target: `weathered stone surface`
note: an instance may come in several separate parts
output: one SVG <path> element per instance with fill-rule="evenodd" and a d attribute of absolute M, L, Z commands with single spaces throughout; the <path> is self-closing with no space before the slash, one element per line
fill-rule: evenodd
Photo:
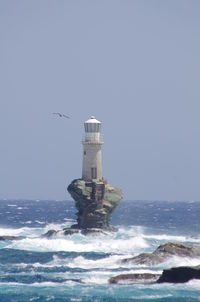
<path fill-rule="evenodd" d="M 189 281 L 193 279 L 200 279 L 200 266 L 196 266 L 198 267 L 177 267 L 169 269 L 164 270 L 161 276 L 157 282 L 160 283 L 165 283 L 163 282 L 172 283 L 184 283 Z"/>
<path fill-rule="evenodd" d="M 19 238 L 20 237 L 13 236 L 9 236 L 5 235 L 7 236 L 0 236 L 0 241 L 9 240 L 18 240 Z"/>
<path fill-rule="evenodd" d="M 187 282 L 193 279 L 200 279 L 200 265 L 195 267 L 178 267 L 167 269 L 163 271 L 162 275 L 154 274 L 128 274 L 115 276 L 109 279 L 109 283 L 122 283 L 124 284 L 139 283 L 143 284 L 148 283 L 162 283 L 166 282 L 173 283 L 182 283 Z M 161 263 L 167 260 L 171 257 L 175 256 L 184 257 L 200 257 L 200 246 L 196 246 L 188 245 L 177 243 L 167 243 L 162 245 L 161 245 L 152 253 L 144 253 L 132 258 L 124 259 L 122 261 L 123 263 L 144 264 L 150 265 L 155 264 Z"/>
<path fill-rule="evenodd" d="M 114 284 L 133 284 L 138 283 L 147 284 L 147 283 L 149 284 L 157 282 L 158 278 L 159 280 L 160 275 L 158 274 L 144 273 L 140 273 L 142 274 L 124 274 L 116 276 L 113 277 L 109 279 L 109 283 Z"/>
<path fill-rule="evenodd" d="M 161 245 L 156 249 L 155 253 L 160 254 L 162 253 L 163 254 L 175 255 L 185 257 L 196 257 L 200 256 L 200 246 L 190 245 L 178 243 L 168 243 Z"/>
<path fill-rule="evenodd" d="M 68 187 L 68 191 L 72 197 L 75 201 L 75 205 L 78 211 L 77 214 L 77 225 L 73 225 L 72 228 L 85 229 L 96 229 L 113 230 L 110 226 L 109 221 L 112 213 L 122 198 L 122 192 L 117 188 L 105 182 L 98 182 L 94 181 L 90 182 L 86 182 L 80 179 L 75 179 Z"/>
<path fill-rule="evenodd" d="M 123 258 L 122 263 L 145 264 L 150 265 L 155 265 L 163 262 L 174 256 L 187 257 L 200 257 L 200 247 L 198 246 L 186 245 L 178 243 L 168 243 L 161 245 L 152 253 L 143 253 L 137 256 L 130 258 L 124 259 Z"/>

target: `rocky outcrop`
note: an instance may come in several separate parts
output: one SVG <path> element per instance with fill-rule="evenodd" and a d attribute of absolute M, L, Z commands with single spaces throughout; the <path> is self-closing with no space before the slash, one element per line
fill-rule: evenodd
<path fill-rule="evenodd" d="M 178 267 L 167 269 L 163 271 L 162 275 L 154 274 L 128 274 L 115 276 L 109 279 L 110 283 L 124 284 L 139 283 L 143 284 L 148 283 L 166 283 L 164 282 L 173 283 L 182 283 L 187 282 L 193 279 L 200 279 L 200 265 L 195 267 Z M 155 265 L 163 262 L 169 259 L 174 256 L 196 258 L 200 257 L 200 246 L 196 246 L 188 245 L 177 243 L 165 243 L 167 244 L 160 245 L 154 252 L 150 253 L 143 253 L 139 255 L 132 258 L 123 259 L 122 262 L 124 264 Z"/>
<path fill-rule="evenodd" d="M 160 276 L 159 274 L 143 273 L 139 274 L 124 274 L 116 276 L 113 277 L 109 279 L 109 283 L 112 284 L 133 284 L 138 283 L 147 284 L 147 283 L 149 284 L 157 282 Z"/>
<path fill-rule="evenodd" d="M 200 266 L 196 266 L 198 267 L 177 267 L 169 269 L 164 270 L 161 276 L 157 282 L 160 283 L 184 283 L 189 281 L 193 279 L 200 279 Z"/>
<path fill-rule="evenodd" d="M 121 190 L 109 184 L 105 181 L 99 182 L 95 181 L 87 182 L 81 179 L 75 179 L 68 187 L 68 191 L 71 195 L 75 202 L 75 206 L 77 210 L 77 224 L 72 225 L 70 228 L 65 228 L 62 230 L 50 230 L 41 236 L 43 237 L 50 238 L 57 235 L 73 235 L 77 233 L 80 233 L 84 235 L 97 235 L 101 234 L 105 235 L 109 232 L 116 231 L 114 227 L 110 225 L 110 221 L 111 215 L 119 203 L 122 198 L 122 194 Z"/>
<path fill-rule="evenodd" d="M 123 274 L 115 276 L 109 279 L 109 283 L 114 284 L 133 284 L 138 283 L 142 284 L 165 283 L 184 283 L 194 279 L 200 279 L 200 266 L 193 267 L 189 267 L 185 266 L 186 267 L 177 267 L 169 269 L 164 270 L 162 274 L 161 275 L 157 274 L 146 273 L 140 274 Z"/>
<path fill-rule="evenodd" d="M 152 253 L 143 253 L 137 256 L 131 258 L 123 259 L 122 262 L 123 264 L 127 263 L 151 265 L 155 265 L 166 261 L 172 257 L 174 256 L 185 257 L 200 257 L 200 247 L 198 246 L 186 245 L 178 243 L 167 243 L 162 245 L 161 245 Z"/>
<path fill-rule="evenodd" d="M 60 236 L 65 235 L 65 236 L 77 234 L 88 235 L 108 235 L 110 233 L 110 229 L 108 234 L 108 230 L 106 230 L 95 228 L 84 229 L 72 228 L 64 228 L 64 229 L 57 231 L 52 229 L 48 231 L 44 234 L 41 236 L 47 238 L 51 238 L 57 235 Z"/>
<path fill-rule="evenodd" d="M 77 223 L 71 227 L 74 229 L 86 230 L 97 229 L 101 229 L 105 230 L 114 231 L 114 228 L 110 226 L 109 222 L 112 213 L 122 198 L 122 192 L 117 188 L 111 185 L 104 181 L 100 182 L 95 181 L 87 182 L 80 179 L 75 179 L 68 187 L 68 191 L 71 195 L 75 202 L 75 206 L 77 209 Z"/>

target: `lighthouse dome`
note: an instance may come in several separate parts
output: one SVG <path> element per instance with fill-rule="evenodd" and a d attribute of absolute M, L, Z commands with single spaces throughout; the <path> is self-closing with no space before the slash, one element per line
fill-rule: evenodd
<path fill-rule="evenodd" d="M 85 123 L 85 124 L 88 123 L 94 123 L 101 124 L 101 122 L 97 120 L 94 116 L 91 116 Z"/>
<path fill-rule="evenodd" d="M 85 132 L 100 132 L 101 128 L 101 122 L 97 120 L 94 116 L 91 116 L 87 121 L 86 120 L 84 124 L 85 130 Z"/>

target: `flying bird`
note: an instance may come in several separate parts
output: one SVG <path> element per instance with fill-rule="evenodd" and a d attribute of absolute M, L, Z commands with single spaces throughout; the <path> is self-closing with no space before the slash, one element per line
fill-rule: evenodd
<path fill-rule="evenodd" d="M 60 117 L 64 117 L 69 119 L 70 117 L 64 114 L 62 114 L 58 112 L 57 113 L 53 113 L 53 115 L 58 115 Z"/>

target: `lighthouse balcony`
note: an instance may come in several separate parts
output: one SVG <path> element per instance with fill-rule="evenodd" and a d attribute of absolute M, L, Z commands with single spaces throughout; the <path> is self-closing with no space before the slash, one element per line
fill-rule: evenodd
<path fill-rule="evenodd" d="M 93 136 L 89 137 L 91 136 L 84 136 L 82 139 L 82 143 L 85 144 L 102 144 L 104 143 L 103 139 L 104 138 L 100 135 L 96 136 L 97 137 Z"/>

